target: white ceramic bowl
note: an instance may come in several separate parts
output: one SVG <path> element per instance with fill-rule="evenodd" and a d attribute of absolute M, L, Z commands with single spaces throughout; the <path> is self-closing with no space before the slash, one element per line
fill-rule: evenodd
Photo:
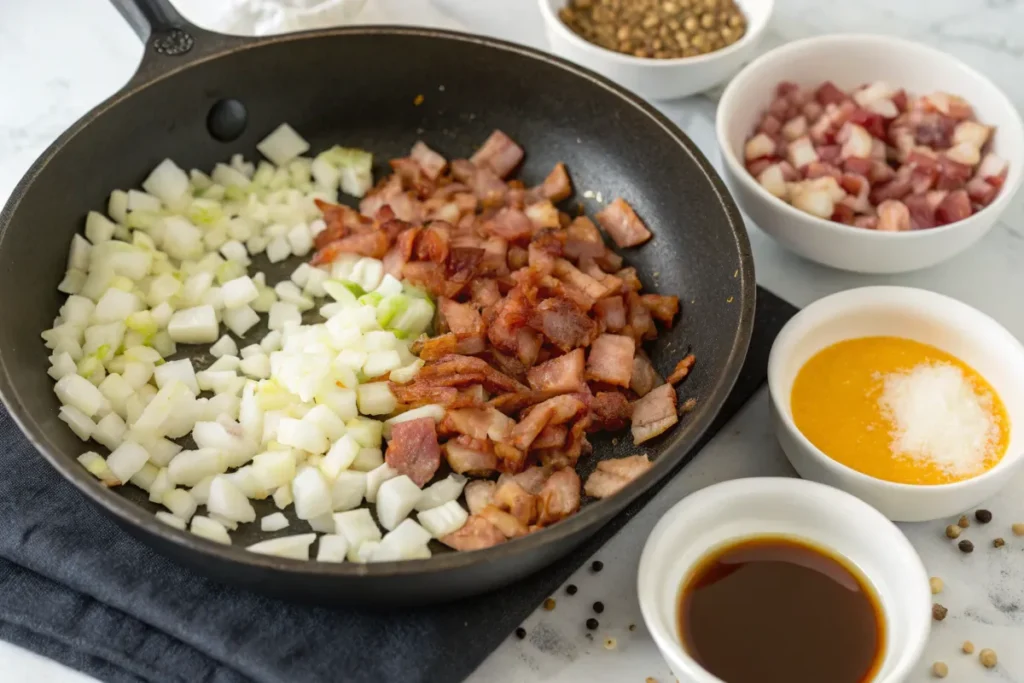
<path fill-rule="evenodd" d="M 926 571 L 910 542 L 890 521 L 858 499 L 836 489 L 800 479 L 772 478 L 749 478 L 719 483 L 690 495 L 668 511 L 653 530 L 643 550 L 638 570 L 638 595 L 643 618 L 661 652 L 680 683 L 722 683 L 702 668 L 683 648 L 677 626 L 678 595 L 682 584 L 696 564 L 714 549 L 726 543 L 753 536 L 772 534 L 800 537 L 836 553 L 853 563 L 874 587 L 886 619 L 886 643 L 883 663 L 871 683 L 898 683 L 905 680 L 921 656 L 929 634 L 931 618 L 931 598 Z"/>
<path fill-rule="evenodd" d="M 946 260 L 970 247 L 993 227 L 1022 183 L 1024 159 L 1024 125 L 1012 103 L 991 81 L 947 53 L 894 37 L 862 35 L 828 35 L 790 43 L 764 54 L 741 71 L 726 88 L 718 106 L 716 128 L 727 183 L 741 208 L 759 227 L 789 249 L 806 258 L 835 268 L 866 273 L 897 273 L 928 267 Z M 863 83 L 884 80 L 917 96 L 941 90 L 962 96 L 973 105 L 979 121 L 997 127 L 992 150 L 1011 163 L 1006 183 L 991 205 L 968 218 L 951 225 L 911 232 L 889 233 L 862 229 L 820 219 L 798 210 L 764 190 L 744 167 L 744 144 L 773 98 L 776 85 L 784 79 L 811 87 L 829 79 L 845 90 Z"/>
<path fill-rule="evenodd" d="M 589 68 L 648 99 L 665 100 L 684 97 L 705 91 L 731 77 L 752 55 L 766 27 L 772 11 L 774 0 L 735 0 L 747 19 L 747 30 L 742 38 L 726 48 L 705 55 L 674 59 L 651 59 L 634 57 L 603 48 L 584 40 L 565 25 L 558 16 L 558 12 L 569 0 L 538 0 L 550 47 L 558 55 Z"/>
<path fill-rule="evenodd" d="M 776 437 L 792 465 L 802 477 L 834 486 L 860 497 L 894 521 L 922 521 L 954 516 L 990 498 L 1009 481 L 1024 461 L 1024 346 L 994 319 L 955 299 L 924 290 L 898 287 L 868 287 L 845 291 L 821 299 L 802 310 L 785 325 L 774 342 L 769 358 L 768 379 Z M 957 357 L 983 375 L 1003 400 L 1010 419 L 1010 436 L 1007 450 L 1001 461 L 988 472 L 960 482 L 930 486 L 893 483 L 867 476 L 831 459 L 809 441 L 796 427 L 791 412 L 791 388 L 801 367 L 818 351 L 839 341 L 866 336 L 896 336 L 931 344 Z"/>

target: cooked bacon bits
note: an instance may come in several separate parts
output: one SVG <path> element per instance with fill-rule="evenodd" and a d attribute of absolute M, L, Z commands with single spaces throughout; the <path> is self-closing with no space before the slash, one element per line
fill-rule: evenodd
<path fill-rule="evenodd" d="M 584 487 L 584 494 L 596 498 L 604 498 L 616 493 L 632 481 L 651 468 L 653 464 L 646 455 L 635 455 L 629 457 L 605 460 L 598 463 L 595 470 L 588 478 Z"/>
<path fill-rule="evenodd" d="M 914 97 L 881 81 L 866 85 L 847 93 L 829 81 L 811 90 L 784 81 L 777 86 L 775 98 L 743 149 L 747 168 L 766 191 L 817 217 L 865 229 L 893 232 L 927 229 L 961 221 L 993 202 L 1007 175 L 1007 162 L 988 150 L 995 129 L 976 121 L 971 105 L 956 95 L 937 93 Z"/>
<path fill-rule="evenodd" d="M 592 219 L 563 213 L 556 204 L 572 195 L 571 178 L 563 163 L 556 164 L 540 184 L 530 187 L 509 178 L 523 160 L 525 151 L 503 132 L 495 131 L 471 158 L 450 160 L 419 141 L 406 158 L 391 160 L 392 175 L 381 180 L 361 201 L 359 210 L 318 201 L 327 228 L 317 236 L 314 264 L 328 264 L 346 252 L 382 258 L 386 272 L 427 290 L 437 303 L 436 336 L 415 340 L 410 349 L 426 363 L 410 381 L 388 385 L 403 410 L 434 403 L 447 409 L 441 421 L 425 418 L 393 424 L 385 461 L 422 487 L 436 475 L 443 459 L 451 471 L 476 478 L 463 491 L 471 517 L 463 528 L 440 541 L 457 550 L 482 549 L 534 531 L 577 512 L 583 488 L 574 466 L 593 451 L 587 435 L 631 426 L 637 445 L 667 430 L 677 420 L 675 391 L 657 372 L 641 346 L 676 321 L 681 307 L 677 296 L 644 293 L 637 271 L 607 246 L 605 234 L 619 247 L 638 247 L 653 236 L 627 201 L 618 197 Z M 645 457 L 600 463 L 588 482 L 588 493 L 596 498 L 611 495 L 651 464 Z M 806 110 L 804 123 L 766 125 L 766 135 L 802 139 L 821 114 Z M 848 185 L 873 169 L 852 161 L 848 170 L 837 157 L 821 172 Z M 767 165 L 786 184 L 801 174 L 784 161 Z M 672 383 L 683 380 L 694 360 L 689 355 L 670 377 Z M 975 141 L 982 133 L 965 127 L 959 138 Z M 990 160 L 987 167 L 998 177 L 1002 168 Z M 976 185 L 970 192 L 971 201 L 984 194 Z M 950 192 L 931 204 L 934 213 Z M 942 212 L 958 210 L 952 199 Z"/>
<path fill-rule="evenodd" d="M 398 423 L 393 426 L 386 454 L 386 461 L 389 466 L 406 475 L 416 484 L 421 487 L 431 480 L 440 465 L 440 453 L 434 419 L 428 417 Z"/>

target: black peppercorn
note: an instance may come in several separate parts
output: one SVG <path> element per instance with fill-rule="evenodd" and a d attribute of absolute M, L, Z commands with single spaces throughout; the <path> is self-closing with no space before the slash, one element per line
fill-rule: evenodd
<path fill-rule="evenodd" d="M 604 606 L 602 602 L 599 601 L 594 603 L 592 607 L 593 607 L 594 612 L 599 614 L 603 612 L 604 610 Z"/>
<path fill-rule="evenodd" d="M 599 572 L 604 568 L 603 562 L 599 560 L 596 560 L 592 562 L 591 568 L 593 572 Z"/>
<path fill-rule="evenodd" d="M 576 594 L 578 590 L 577 586 L 573 584 L 569 584 L 566 588 L 566 593 L 569 595 L 574 595 Z"/>
<path fill-rule="evenodd" d="M 972 542 L 966 539 L 961 541 L 957 544 L 960 551 L 964 553 L 969 553 L 973 552 L 974 547 Z"/>
<path fill-rule="evenodd" d="M 526 634 L 526 630 L 522 627 L 518 627 L 515 631 L 515 634 L 517 638 L 521 640 L 525 638 Z"/>
<path fill-rule="evenodd" d="M 978 522 L 983 523 L 989 523 L 992 519 L 992 514 L 990 510 L 984 509 L 978 509 L 975 513 L 975 517 Z"/>
<path fill-rule="evenodd" d="M 592 630 L 596 630 L 599 626 L 599 621 L 595 618 L 588 618 L 586 621 L 586 625 L 587 629 Z"/>
<path fill-rule="evenodd" d="M 946 617 L 948 610 L 943 606 L 941 604 L 935 603 L 932 608 L 932 616 L 934 620 L 938 621 L 942 621 Z"/>

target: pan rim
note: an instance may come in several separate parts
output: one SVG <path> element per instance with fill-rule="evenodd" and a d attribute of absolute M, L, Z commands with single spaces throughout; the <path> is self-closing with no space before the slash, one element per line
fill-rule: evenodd
<path fill-rule="evenodd" d="M 107 489 L 72 458 L 62 457 L 34 416 L 26 409 L 11 379 L 6 360 L 0 352 L 0 396 L 14 421 L 35 449 L 70 483 L 119 522 L 181 550 L 198 552 L 209 558 L 296 577 L 313 575 L 340 579 L 406 577 L 460 569 L 525 553 L 548 543 L 559 543 L 590 526 L 605 523 L 671 472 L 707 431 L 737 381 L 753 332 L 755 297 L 754 263 L 749 238 L 737 206 L 716 171 L 686 134 L 653 106 L 626 89 L 581 66 L 538 49 L 495 38 L 442 29 L 384 25 L 340 27 L 273 36 L 236 43 L 146 78 L 141 82 L 129 81 L 128 85 L 83 115 L 46 149 L 18 182 L 0 214 L 0 248 L 7 237 L 8 227 L 25 194 L 41 172 L 73 138 L 85 131 L 90 123 L 136 93 L 156 85 L 183 72 L 229 55 L 274 44 L 359 35 L 413 36 L 473 44 L 547 63 L 605 90 L 650 119 L 689 156 L 709 182 L 727 216 L 739 255 L 739 319 L 724 369 L 709 393 L 690 414 L 688 423 L 673 430 L 663 452 L 648 471 L 612 497 L 593 503 L 569 518 L 533 534 L 482 550 L 439 554 L 427 559 L 365 564 L 320 562 L 282 558 L 249 552 L 242 545 L 222 545 L 166 525 L 142 507 Z"/>

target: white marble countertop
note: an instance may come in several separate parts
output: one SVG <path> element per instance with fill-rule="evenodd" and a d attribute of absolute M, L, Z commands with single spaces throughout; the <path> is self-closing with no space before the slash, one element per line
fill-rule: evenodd
<path fill-rule="evenodd" d="M 470 681 L 643 681 L 650 676 L 662 683 L 673 679 L 644 628 L 635 597 L 636 562 L 644 540 L 658 517 L 686 494 L 714 482 L 744 476 L 793 475 L 769 432 L 766 393 L 760 392 L 705 450 L 598 554 L 606 569 L 597 575 L 585 567 L 569 581 L 580 588 L 574 598 L 557 591 L 554 611 L 539 610 L 526 621 L 526 640 L 508 639 L 473 675 Z M 0 4 L 0 132 L 0 198 L 2 202 L 37 155 L 68 125 L 123 84 L 135 69 L 142 47 L 106 0 L 3 0 Z M 947 587 L 940 598 L 950 615 L 934 628 L 929 647 L 912 681 L 924 683 L 932 660 L 947 661 L 952 681 L 1024 681 L 1024 540 L 1009 534 L 1010 521 L 1024 521 L 1023 476 L 987 504 L 997 520 L 987 528 L 971 528 L 978 550 L 962 556 L 941 534 L 945 522 L 902 525 L 932 574 L 943 578 Z M 826 32 L 851 31 L 893 33 L 945 49 L 988 75 L 1024 109 L 1024 0 L 865 0 L 855 3 L 825 3 L 814 0 L 776 0 L 776 12 L 764 46 Z M 834 291 L 869 284 L 899 284 L 925 288 L 956 297 L 993 316 L 1020 338 L 1024 338 L 1024 313 L 1019 298 L 1024 278 L 1024 192 L 996 228 L 974 248 L 941 266 L 908 275 L 878 277 L 843 273 L 805 262 L 783 250 L 748 221 L 759 283 L 800 307 Z M 544 48 L 541 20 L 533 0 L 369 0 L 362 21 L 437 25 L 489 34 Z M 77 683 L 93 680 L 0 641 L 0 678 L 11 683 Z M 716 165 L 720 163 L 713 132 L 714 103 L 704 97 L 661 105 Z M 988 672 L 958 649 L 965 639 L 999 652 L 1000 666 Z M 584 623 L 595 600 L 605 602 L 600 628 L 588 639 Z M 1006 536 L 1009 545 L 997 552 L 988 543 L 996 535 Z M 194 10 L 209 0 L 180 0 L 183 11 Z M 603 645 L 608 636 L 617 640 L 611 651 Z"/>

